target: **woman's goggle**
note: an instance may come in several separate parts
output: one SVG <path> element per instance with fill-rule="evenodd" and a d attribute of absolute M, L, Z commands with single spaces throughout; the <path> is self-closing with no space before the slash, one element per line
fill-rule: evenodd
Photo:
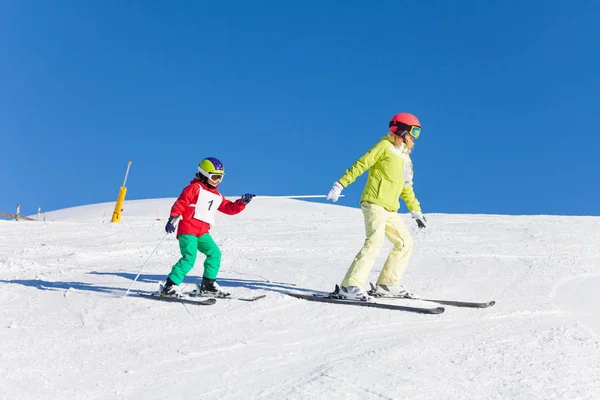
<path fill-rule="evenodd" d="M 210 176 L 209 174 L 209 179 L 211 179 L 213 181 L 221 181 L 223 178 L 223 174 L 211 174 Z"/>
<path fill-rule="evenodd" d="M 409 135 L 416 139 L 417 138 L 419 137 L 421 132 L 421 128 L 416 126 L 411 126 L 410 129 L 406 131 Z"/>
<path fill-rule="evenodd" d="M 396 131 L 395 133 L 401 136 L 402 136 L 408 133 L 411 136 L 415 139 L 419 137 L 421 132 L 421 128 L 417 126 L 408 126 L 404 124 L 397 123 L 393 125 L 391 123 L 390 126 L 396 126 Z"/>

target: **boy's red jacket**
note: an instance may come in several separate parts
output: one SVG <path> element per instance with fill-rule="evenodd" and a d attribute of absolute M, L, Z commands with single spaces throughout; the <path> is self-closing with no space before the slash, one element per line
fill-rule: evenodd
<path fill-rule="evenodd" d="M 178 226 L 177 236 L 185 234 L 200 236 L 210 231 L 210 224 L 194 218 L 195 208 L 189 205 L 197 203 L 201 186 L 203 190 L 209 191 L 222 197 L 223 201 L 218 208 L 218 211 L 230 215 L 234 215 L 244 210 L 246 206 L 240 198 L 233 202 L 225 198 L 218 192 L 218 188 L 211 188 L 201 182 L 196 177 L 185 187 L 171 209 L 170 217 L 181 216 Z"/>

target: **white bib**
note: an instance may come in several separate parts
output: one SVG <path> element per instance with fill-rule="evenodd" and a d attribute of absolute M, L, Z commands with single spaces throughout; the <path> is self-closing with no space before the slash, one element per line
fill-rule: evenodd
<path fill-rule="evenodd" d="M 195 207 L 194 218 L 200 220 L 209 224 L 212 226 L 215 222 L 215 215 L 218 208 L 221 204 L 223 199 L 221 195 L 215 194 L 203 189 L 200 185 L 198 199 L 196 204 L 190 204 L 191 207 Z"/>

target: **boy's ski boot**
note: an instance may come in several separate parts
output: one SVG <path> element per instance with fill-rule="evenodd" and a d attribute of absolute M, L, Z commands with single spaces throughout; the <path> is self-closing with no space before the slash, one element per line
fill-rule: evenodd
<path fill-rule="evenodd" d="M 176 298 L 182 297 L 181 288 L 177 285 L 169 278 L 168 277 L 164 285 L 163 284 L 159 284 L 159 294 L 160 296 L 171 297 L 178 297 Z"/>
<path fill-rule="evenodd" d="M 197 296 L 225 297 L 231 296 L 231 294 L 223 290 L 217 283 L 214 279 L 210 279 L 205 277 L 203 277 L 201 284 L 196 284 L 196 288 L 193 293 Z"/>

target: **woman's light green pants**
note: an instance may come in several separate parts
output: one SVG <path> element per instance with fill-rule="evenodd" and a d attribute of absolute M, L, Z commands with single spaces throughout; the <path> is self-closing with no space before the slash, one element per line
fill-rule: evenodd
<path fill-rule="evenodd" d="M 391 250 L 376 283 L 389 286 L 398 285 L 405 271 L 413 249 L 413 239 L 406 227 L 401 215 L 396 212 L 391 212 L 377 205 L 362 201 L 361 206 L 363 212 L 366 235 L 366 239 L 362 248 L 355 257 L 341 284 L 343 286 L 365 286 L 370 272 L 381 249 L 386 236 L 394 246 Z"/>

